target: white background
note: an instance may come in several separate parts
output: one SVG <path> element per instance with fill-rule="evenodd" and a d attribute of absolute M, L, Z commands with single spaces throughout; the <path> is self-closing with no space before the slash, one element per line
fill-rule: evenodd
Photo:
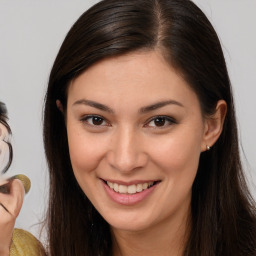
<path fill-rule="evenodd" d="M 0 0 L 0 100 L 6 103 L 9 112 L 10 122 L 13 133 L 14 160 L 13 164 L 8 172 L 8 176 L 20 173 L 26 174 L 32 180 L 32 188 L 25 200 L 21 213 L 16 223 L 17 227 L 26 229 L 39 236 L 40 223 L 43 219 L 47 203 L 48 181 L 47 171 L 42 140 L 42 112 L 43 100 L 51 67 L 60 46 L 66 34 L 71 26 L 84 11 L 98 1 L 78 0 L 67 1 L 59 0 Z M 256 93 L 256 0 L 194 0 L 207 15 L 220 37 L 224 51 L 233 86 L 238 117 L 239 133 L 243 150 L 242 155 L 251 188 L 253 181 L 256 183 L 256 101 L 255 97 Z M 252 194 L 256 197 L 255 187 Z"/>

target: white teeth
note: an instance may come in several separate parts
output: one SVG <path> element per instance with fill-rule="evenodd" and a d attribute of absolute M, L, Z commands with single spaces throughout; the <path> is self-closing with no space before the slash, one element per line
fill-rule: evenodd
<path fill-rule="evenodd" d="M 147 189 L 148 185 L 148 183 L 144 183 L 142 186 L 143 190 Z"/>
<path fill-rule="evenodd" d="M 141 184 L 137 184 L 137 189 L 136 190 L 137 192 L 141 192 L 143 189 L 143 185 Z"/>
<path fill-rule="evenodd" d="M 134 194 L 140 192 L 141 192 L 146 189 L 150 188 L 154 183 L 155 182 L 152 182 L 140 184 L 135 185 L 135 184 L 127 186 L 125 185 L 120 185 L 116 183 L 114 183 L 107 181 L 107 185 L 116 192 L 123 194 Z"/>
<path fill-rule="evenodd" d="M 124 194 L 125 192 L 126 194 L 128 189 L 127 186 L 121 185 L 120 186 L 119 184 L 119 188 L 118 192 Z"/>
<path fill-rule="evenodd" d="M 108 181 L 107 182 L 108 186 L 113 189 L 114 187 L 113 183 Z"/>
<path fill-rule="evenodd" d="M 115 183 L 114 184 L 114 188 L 115 192 L 118 192 L 119 188 L 119 185 Z"/>
<path fill-rule="evenodd" d="M 135 194 L 136 192 L 136 185 L 131 185 L 129 186 L 128 187 L 128 193 L 131 194 Z"/>

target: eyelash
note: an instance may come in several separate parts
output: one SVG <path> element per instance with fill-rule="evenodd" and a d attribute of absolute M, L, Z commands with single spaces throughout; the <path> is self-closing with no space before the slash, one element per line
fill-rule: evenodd
<path fill-rule="evenodd" d="M 174 124 L 177 124 L 177 122 L 174 118 L 167 116 L 156 116 L 150 119 L 150 120 L 146 122 L 146 126 L 158 129 L 159 129 L 163 128 L 162 129 Z M 148 125 L 152 122 L 156 122 L 157 119 L 160 119 L 164 120 L 164 125 L 162 126 L 158 126 L 156 125 L 152 126 Z M 167 126 L 166 122 L 170 123 Z"/>
<path fill-rule="evenodd" d="M 97 127 L 96 126 L 100 127 L 101 126 L 110 126 L 108 122 L 105 118 L 99 115 L 86 115 L 88 116 L 83 116 L 85 117 L 81 118 L 81 122 L 86 123 L 89 125 L 93 126 Z M 107 123 L 103 125 L 102 124 L 101 122 L 99 125 L 93 123 L 93 117 L 94 118 L 98 118 L 100 122 L 101 121 Z M 87 121 L 90 119 L 92 120 L 92 122 Z"/>
<path fill-rule="evenodd" d="M 165 116 L 161 115 L 159 116 L 155 116 L 148 120 L 144 126 L 144 127 L 148 127 L 156 129 L 163 129 L 174 124 L 177 124 L 177 121 L 173 118 L 169 116 Z M 84 123 L 85 123 L 91 126 L 98 127 L 111 126 L 109 122 L 103 117 L 99 115 L 88 115 L 81 118 L 81 122 Z M 164 124 L 159 126 L 154 123 L 156 125 L 150 125 L 151 122 L 156 122 L 157 120 L 161 119 L 161 121 L 164 121 Z M 99 124 L 92 123 L 95 121 L 99 121 Z M 93 120 L 94 117 L 97 120 Z M 89 121 L 91 118 L 91 122 Z M 168 122 L 168 124 L 165 123 Z"/>

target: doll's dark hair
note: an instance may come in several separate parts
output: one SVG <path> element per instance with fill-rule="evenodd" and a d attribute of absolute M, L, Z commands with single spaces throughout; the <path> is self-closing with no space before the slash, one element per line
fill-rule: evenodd
<path fill-rule="evenodd" d="M 10 127 L 7 122 L 8 118 L 6 105 L 2 102 L 0 102 L 0 123 L 4 125 L 6 128 L 9 134 L 11 134 L 11 130 Z M 11 143 L 8 141 L 3 141 L 8 145 L 9 149 L 9 159 L 6 165 L 7 166 L 0 166 L 0 171 L 3 173 L 5 173 L 9 168 L 12 162 L 13 156 L 13 151 Z M 0 136 L 2 132 L 0 127 L 0 134 Z M 0 154 L 3 153 L 0 149 Z"/>
<path fill-rule="evenodd" d="M 214 146 L 209 152 L 201 154 L 198 171 L 192 189 L 191 216 L 191 231 L 185 248 L 184 255 L 191 256 L 225 256 L 232 255 L 250 256 L 255 255 L 256 235 L 255 204 L 248 190 L 241 165 L 235 113 L 230 82 L 220 42 L 214 29 L 205 15 L 193 2 L 186 0 L 106 0 L 98 3 L 83 14 L 72 27 L 68 33 L 58 53 L 51 72 L 45 101 L 44 124 L 44 142 L 50 177 L 50 194 L 47 220 L 49 240 L 49 251 L 52 256 L 59 255 L 63 256 L 78 255 L 96 256 L 111 255 L 112 245 L 110 230 L 108 223 L 101 217 L 81 190 L 74 176 L 70 162 L 65 121 L 61 112 L 56 108 L 56 99 L 61 100 L 65 113 L 67 97 L 67 89 L 71 81 L 82 73 L 86 72 L 87 68 L 103 59 L 142 50 L 146 51 L 159 50 L 166 61 L 179 72 L 198 96 L 203 114 L 208 116 L 214 113 L 218 100 L 224 99 L 227 104 L 227 113 L 222 134 Z"/>

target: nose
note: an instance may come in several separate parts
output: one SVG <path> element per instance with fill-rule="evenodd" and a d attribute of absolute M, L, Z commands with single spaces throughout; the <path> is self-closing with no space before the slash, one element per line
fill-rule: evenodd
<path fill-rule="evenodd" d="M 145 146 L 139 132 L 134 131 L 126 127 L 127 128 L 120 129 L 113 134 L 109 148 L 108 154 L 107 156 L 108 162 L 111 166 L 113 168 L 123 173 L 129 173 L 134 170 L 144 167 L 147 163 L 148 160 L 148 156 L 145 150 Z"/>

